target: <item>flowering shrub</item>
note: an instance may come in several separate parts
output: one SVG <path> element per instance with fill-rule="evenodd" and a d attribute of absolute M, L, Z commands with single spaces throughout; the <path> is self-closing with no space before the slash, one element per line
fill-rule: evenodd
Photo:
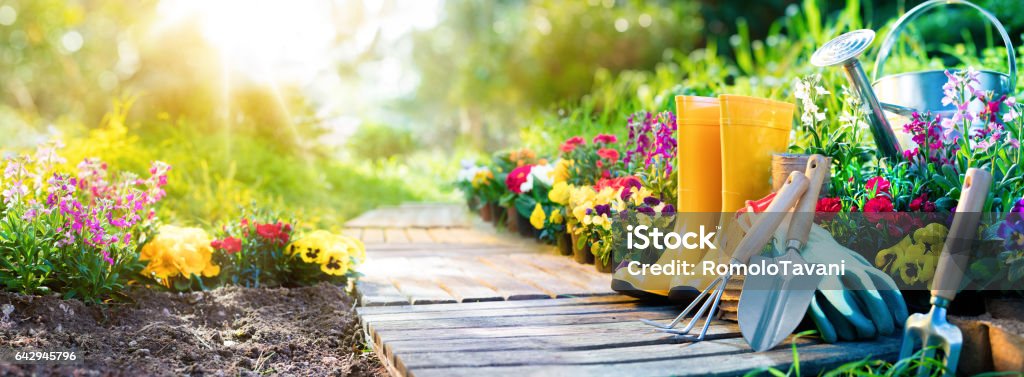
<path fill-rule="evenodd" d="M 0 248 L 6 251 L 0 256 L 0 282 L 9 290 L 27 293 L 55 292 L 92 302 L 100 301 L 121 290 L 130 276 L 139 269 L 138 250 L 155 219 L 153 206 L 163 198 L 169 166 L 155 161 L 145 179 L 128 172 L 110 172 L 106 164 L 96 159 L 87 159 L 78 164 L 73 173 L 59 167 L 66 162 L 58 153 L 60 142 L 41 145 L 33 156 L 25 155 L 8 158 L 4 163 L 4 174 L 0 184 L 3 200 L 0 222 Z"/>
<path fill-rule="evenodd" d="M 620 169 L 621 165 L 620 152 L 613 147 L 618 141 L 615 135 L 600 134 L 593 138 L 593 143 L 588 144 L 585 139 L 579 136 L 572 137 L 562 144 L 560 148 L 562 161 L 566 161 L 561 169 L 565 170 L 566 181 L 570 184 L 579 186 L 586 185 L 592 185 L 602 178 L 610 178 L 613 172 Z"/>
<path fill-rule="evenodd" d="M 655 114 L 647 112 L 631 115 L 628 121 L 629 137 L 627 141 L 623 164 L 627 173 L 635 175 L 640 178 L 644 186 L 650 189 L 656 197 L 668 202 L 676 203 L 678 174 L 675 170 L 675 163 L 677 156 L 677 141 L 675 137 L 677 127 L 675 114 L 668 111 Z"/>
<path fill-rule="evenodd" d="M 261 210 L 250 211 L 246 210 L 237 222 L 225 224 L 219 232 L 217 238 L 209 241 L 209 245 L 214 251 L 214 261 L 222 268 L 218 279 L 221 284 L 243 285 L 248 287 L 309 285 L 321 281 L 343 282 L 347 278 L 356 276 L 355 267 L 365 259 L 365 249 L 361 241 L 320 230 L 296 238 L 292 221 L 286 221 L 273 214 Z"/>
<path fill-rule="evenodd" d="M 251 287 L 283 285 L 289 281 L 292 268 L 290 255 L 286 251 L 286 246 L 291 242 L 293 221 L 283 221 L 275 215 L 258 210 L 254 211 L 244 210 L 240 220 L 223 225 L 214 240 L 209 241 L 209 245 L 215 250 L 215 260 L 223 267 L 220 282 Z"/>

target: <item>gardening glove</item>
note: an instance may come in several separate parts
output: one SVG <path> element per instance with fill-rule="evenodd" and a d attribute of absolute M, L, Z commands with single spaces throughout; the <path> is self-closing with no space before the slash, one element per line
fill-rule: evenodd
<path fill-rule="evenodd" d="M 812 227 L 808 241 L 801 254 L 808 263 L 817 264 L 832 264 L 845 262 L 845 276 L 825 276 L 820 283 L 809 308 L 808 313 L 825 341 L 831 343 L 841 340 L 871 339 L 880 336 L 891 335 L 898 328 L 902 327 L 908 315 L 907 307 L 893 279 L 873 265 L 862 256 L 836 242 L 829 232 L 815 224 Z M 776 233 L 775 246 L 780 250 L 784 250 L 785 231 Z M 784 226 L 779 229 L 789 229 Z"/>

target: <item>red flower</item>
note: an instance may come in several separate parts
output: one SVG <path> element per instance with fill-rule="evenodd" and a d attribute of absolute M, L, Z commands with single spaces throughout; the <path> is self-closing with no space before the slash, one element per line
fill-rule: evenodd
<path fill-rule="evenodd" d="M 638 188 L 642 186 L 641 180 L 634 176 L 623 176 L 625 177 L 613 178 L 602 178 L 594 185 L 594 189 L 598 191 L 609 187 L 614 189 L 627 188 Z"/>
<path fill-rule="evenodd" d="M 614 149 L 608 148 L 602 148 L 597 151 L 597 155 L 612 162 L 618 161 L 620 156 L 618 151 Z"/>
<path fill-rule="evenodd" d="M 868 180 L 866 184 L 866 190 L 874 190 L 877 196 L 883 193 L 887 195 L 890 194 L 890 182 L 882 177 L 875 177 Z"/>
<path fill-rule="evenodd" d="M 534 165 L 525 165 L 513 169 L 506 178 L 505 182 L 508 189 L 515 194 L 521 194 L 522 192 L 520 188 L 523 183 L 526 182 L 528 176 Z"/>
<path fill-rule="evenodd" d="M 594 137 L 593 142 L 599 144 L 611 144 L 617 142 L 617 138 L 615 135 L 605 134 L 600 134 Z"/>
<path fill-rule="evenodd" d="M 835 216 L 835 214 L 842 211 L 842 202 L 840 198 L 826 198 L 818 199 L 815 210 L 816 216 L 819 220 L 826 221 L 832 220 Z"/>
<path fill-rule="evenodd" d="M 570 152 L 576 148 L 576 147 L 585 143 L 585 140 L 579 136 L 575 136 L 570 138 L 563 143 L 560 148 L 561 151 L 566 153 Z"/>
<path fill-rule="evenodd" d="M 884 214 L 894 212 L 893 204 L 889 198 L 883 196 L 881 197 L 877 197 L 869 200 L 865 203 L 863 211 L 865 218 L 872 223 L 876 223 L 888 217 Z"/>
<path fill-rule="evenodd" d="M 221 240 L 215 240 L 210 243 L 212 247 L 219 250 L 223 250 L 229 254 L 232 254 L 241 251 L 242 245 L 240 239 L 229 236 Z"/>
<path fill-rule="evenodd" d="M 280 222 L 272 224 L 256 224 L 256 234 L 260 237 L 275 244 L 285 245 L 290 239 L 289 233 L 291 228 L 291 225 Z"/>
<path fill-rule="evenodd" d="M 910 204 L 910 210 L 917 212 L 935 212 L 936 208 L 934 203 L 928 200 L 928 197 L 926 193 L 922 193 L 920 196 L 912 200 Z"/>
<path fill-rule="evenodd" d="M 842 211 L 842 203 L 840 198 L 829 198 L 828 197 L 819 199 L 816 205 L 816 212 L 836 213 Z"/>

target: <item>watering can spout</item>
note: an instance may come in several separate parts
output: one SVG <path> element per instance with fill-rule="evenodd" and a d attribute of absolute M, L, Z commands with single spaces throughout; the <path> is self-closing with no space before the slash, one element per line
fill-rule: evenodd
<path fill-rule="evenodd" d="M 903 154 L 898 140 L 882 108 L 899 108 L 912 114 L 913 110 L 899 106 L 880 103 L 875 94 L 859 61 L 855 60 L 843 66 L 849 82 L 857 91 L 861 104 L 864 108 L 871 133 L 882 156 L 894 160 L 901 159 Z"/>
<path fill-rule="evenodd" d="M 830 41 L 817 50 L 811 58 L 812 64 L 822 67 L 833 66 L 842 66 L 852 87 L 855 88 L 863 106 L 871 132 L 881 156 L 894 160 L 902 158 L 902 151 L 899 143 L 883 111 L 883 106 L 878 100 L 858 59 L 859 55 L 869 47 L 875 36 L 874 31 L 867 29 L 861 29 L 844 34 Z"/>

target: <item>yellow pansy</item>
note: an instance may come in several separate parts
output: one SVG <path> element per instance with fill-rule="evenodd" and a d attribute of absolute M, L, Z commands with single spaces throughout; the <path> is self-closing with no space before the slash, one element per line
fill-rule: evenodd
<path fill-rule="evenodd" d="M 549 221 L 554 224 L 560 224 L 564 221 L 561 210 L 555 210 L 551 213 Z"/>
<path fill-rule="evenodd" d="M 337 241 L 334 234 L 324 230 L 317 230 L 306 235 L 296 240 L 289 245 L 287 250 L 292 254 L 298 254 L 303 261 L 307 263 L 323 263 L 326 249 L 338 247 L 335 244 Z"/>
<path fill-rule="evenodd" d="M 349 255 L 345 250 L 338 248 L 332 248 L 325 251 L 323 255 L 323 262 L 321 265 L 321 271 L 329 275 L 342 276 L 349 270 Z"/>
<path fill-rule="evenodd" d="M 570 186 L 566 182 L 562 181 L 556 181 L 552 187 L 548 194 L 549 199 L 553 202 L 558 204 L 565 205 L 569 202 L 570 192 Z"/>
<path fill-rule="evenodd" d="M 155 238 L 144 246 L 140 252 L 140 260 L 149 262 L 141 272 L 145 275 L 153 278 L 166 287 L 171 287 L 170 279 L 177 276 L 188 277 L 193 275 L 211 277 L 218 275 L 221 268 L 212 262 L 212 256 L 213 250 L 210 237 L 204 230 L 197 228 L 187 228 L 167 225 L 160 228 Z"/>
<path fill-rule="evenodd" d="M 545 223 L 546 215 L 541 205 L 537 203 L 534 208 L 529 219 L 531 224 L 534 228 L 539 230 L 543 228 Z"/>

